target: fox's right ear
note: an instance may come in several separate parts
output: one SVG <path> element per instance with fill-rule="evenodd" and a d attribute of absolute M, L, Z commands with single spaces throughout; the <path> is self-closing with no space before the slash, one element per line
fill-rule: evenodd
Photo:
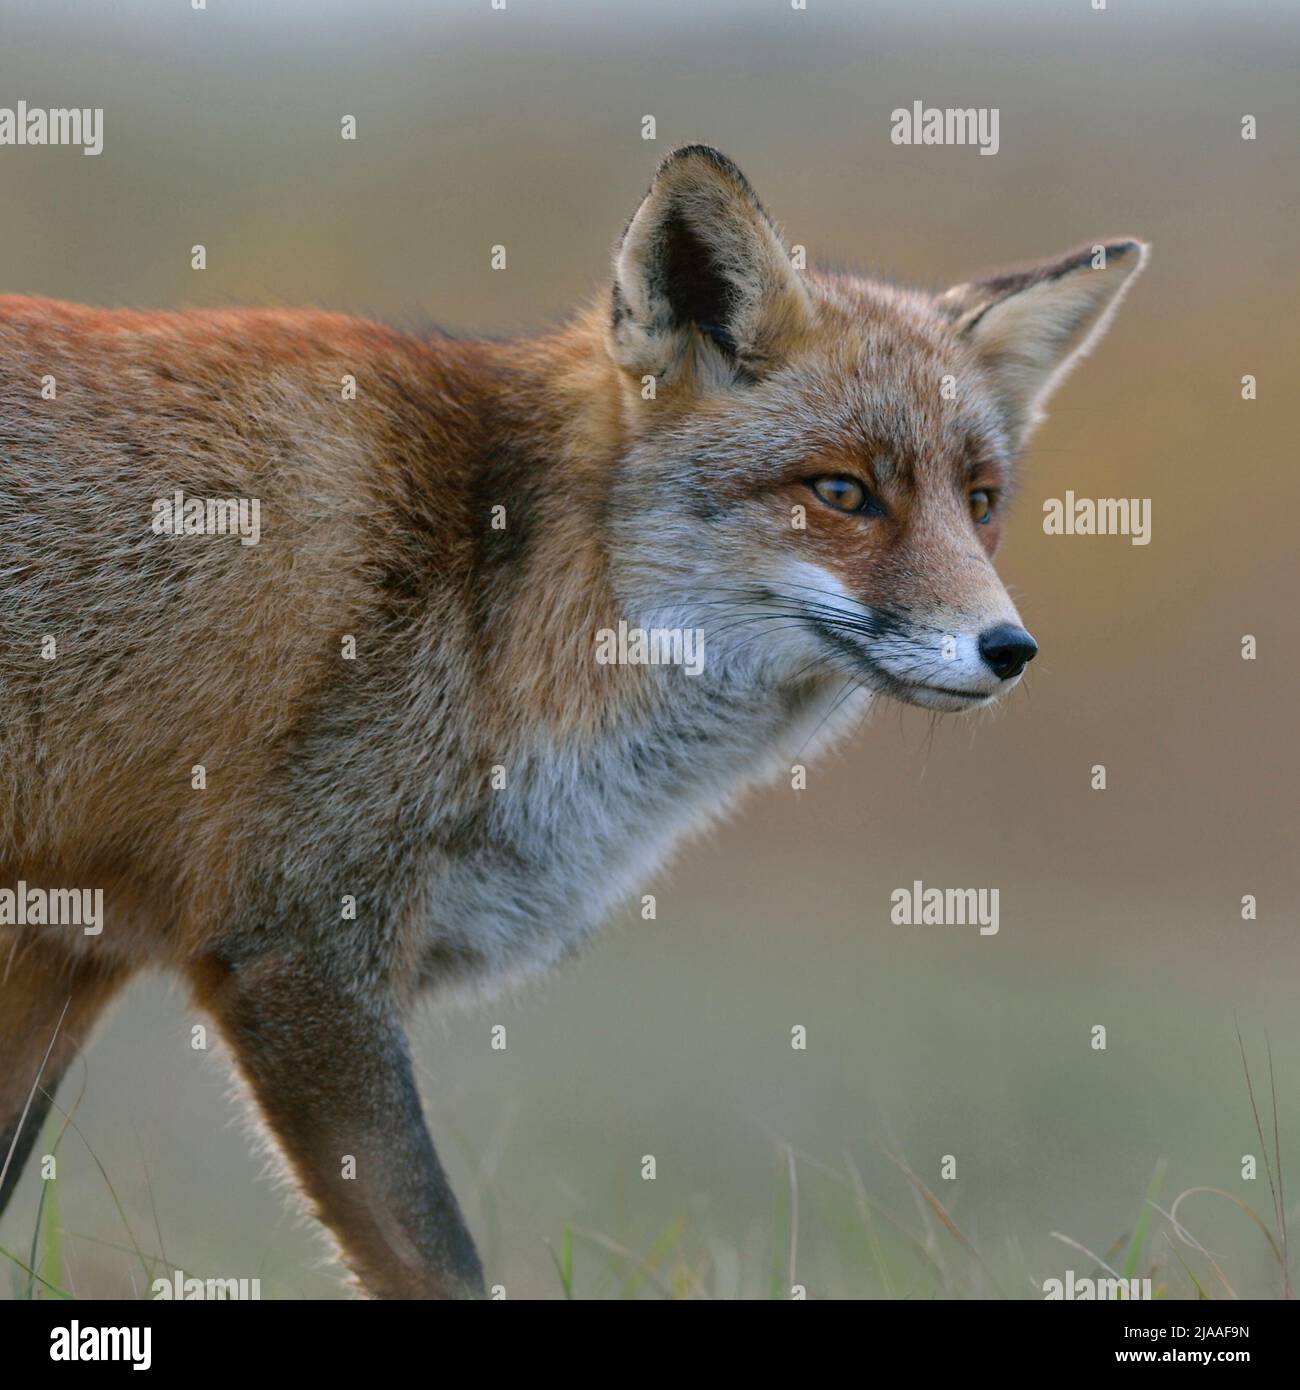
<path fill-rule="evenodd" d="M 651 188 L 625 231 L 616 256 L 610 335 L 610 353 L 620 366 L 637 375 L 652 375 L 669 383 L 691 372 L 699 386 L 726 385 L 758 378 L 782 359 L 812 321 L 808 295 L 777 232 L 738 167 L 712 148 L 696 145 L 673 151 L 660 165 Z"/>

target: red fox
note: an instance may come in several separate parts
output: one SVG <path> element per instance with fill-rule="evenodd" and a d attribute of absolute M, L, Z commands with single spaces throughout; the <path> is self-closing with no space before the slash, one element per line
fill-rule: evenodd
<path fill-rule="evenodd" d="M 396 1298 L 481 1296 L 483 1271 L 421 1114 L 402 1020 L 417 998 L 510 981 L 571 954 L 680 842 L 751 786 L 844 730 L 879 695 L 940 712 L 979 708 L 1010 691 L 1037 650 L 992 566 L 1021 449 L 1052 388 L 1099 337 L 1147 250 L 1125 238 L 936 294 L 798 267 L 740 170 L 713 149 L 691 145 L 667 156 L 617 246 L 611 289 L 559 331 L 515 343 L 420 337 L 321 311 L 126 312 L 0 297 L 0 1204 L 13 1189 L 55 1089 L 107 1002 L 143 967 L 175 969 L 219 1028 L 273 1138 L 364 1294 Z"/>

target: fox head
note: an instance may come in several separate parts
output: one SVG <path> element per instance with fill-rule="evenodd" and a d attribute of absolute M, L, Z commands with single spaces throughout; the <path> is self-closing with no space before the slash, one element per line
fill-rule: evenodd
<path fill-rule="evenodd" d="M 622 602 L 648 624 L 699 628 L 705 634 L 708 662 L 769 686 L 837 672 L 867 688 L 928 709 L 954 712 L 987 704 L 1015 686 L 1037 649 L 993 567 L 1019 454 L 1054 387 L 1099 338 L 1147 252 L 1138 240 L 1115 239 L 1029 268 L 965 283 L 938 295 L 798 267 L 736 165 L 709 147 L 691 146 L 668 155 L 623 236 L 617 252 L 605 347 L 618 367 L 628 446 L 618 465 L 611 510 L 613 575 Z"/>

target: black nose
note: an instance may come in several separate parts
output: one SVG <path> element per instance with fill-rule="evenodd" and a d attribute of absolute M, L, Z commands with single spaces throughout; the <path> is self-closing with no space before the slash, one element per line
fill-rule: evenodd
<path fill-rule="evenodd" d="M 1024 667 L 1037 654 L 1037 643 L 1027 631 L 1012 624 L 1000 624 L 983 632 L 979 639 L 979 651 L 984 661 L 1000 679 L 1009 679 L 1020 674 Z"/>

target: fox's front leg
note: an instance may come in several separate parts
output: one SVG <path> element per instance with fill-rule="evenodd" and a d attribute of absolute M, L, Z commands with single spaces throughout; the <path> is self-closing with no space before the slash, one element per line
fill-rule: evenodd
<path fill-rule="evenodd" d="M 208 959 L 193 975 L 200 1002 L 214 1014 L 268 1125 L 321 1220 L 330 1228 L 365 1292 L 376 1298 L 471 1298 L 483 1295 L 482 1274 L 477 1254 L 424 1123 L 403 1028 L 391 1000 L 336 985 L 309 961 L 262 958 L 240 967 Z"/>
<path fill-rule="evenodd" d="M 54 943 L 16 941 L 11 931 L 0 931 L 0 1215 L 18 1182 L 63 1074 L 86 1040 L 102 1009 L 129 977 L 130 970 L 119 965 L 66 958 Z M 0 883 L 14 882 L 0 871 Z"/>

